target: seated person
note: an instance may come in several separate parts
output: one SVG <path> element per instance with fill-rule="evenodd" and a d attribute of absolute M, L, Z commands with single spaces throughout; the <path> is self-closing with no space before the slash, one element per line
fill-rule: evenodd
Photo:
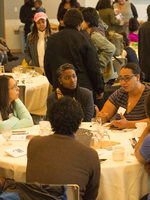
<path fill-rule="evenodd" d="M 129 23 L 129 32 L 130 32 L 128 36 L 128 38 L 130 41 L 131 42 L 138 42 L 138 35 L 139 23 L 136 18 L 132 17 L 134 18 L 130 18 Z"/>
<path fill-rule="evenodd" d="M 18 57 L 13 55 L 8 47 L 4 38 L 0 37 L 0 61 L 2 64 L 6 64 L 8 58 L 8 61 L 18 60 Z M 2 57 L 1 59 L 1 55 L 3 55 Z M 3 61 L 2 59 L 3 57 Z M 1 53 L 2 52 L 4 53 Z"/>
<path fill-rule="evenodd" d="M 117 113 L 118 109 L 125 109 L 125 113 L 123 115 L 122 111 L 123 112 L 122 110 L 121 113 L 116 115 L 115 118 L 116 120 L 111 121 L 111 125 L 114 125 L 115 127 L 122 128 L 135 128 L 135 123 L 144 121 L 147 122 L 148 120 L 146 113 L 144 109 L 144 104 L 145 98 L 150 90 L 150 87 L 141 83 L 140 80 L 140 71 L 141 73 L 139 66 L 134 63 L 129 63 L 122 67 L 122 68 L 120 72 L 119 81 L 120 79 L 121 88 L 115 91 L 109 98 L 104 105 L 101 111 L 99 113 L 97 107 L 97 117 L 101 117 L 103 123 L 108 121 Z"/>
<path fill-rule="evenodd" d="M 33 121 L 31 116 L 28 111 L 23 104 L 19 98 L 18 99 L 19 93 L 19 89 L 17 86 L 15 81 L 12 76 L 2 75 L 0 77 L 0 128 L 1 128 L 8 125 L 13 129 L 23 128 L 33 126 Z"/>
<path fill-rule="evenodd" d="M 71 97 L 66 96 L 56 100 L 49 108 L 49 113 L 48 117 L 52 127 L 54 134 L 46 136 L 37 136 L 32 138 L 28 145 L 27 154 L 27 158 L 26 183 L 32 183 L 36 182 L 48 184 L 78 184 L 80 188 L 80 193 L 81 199 L 88 200 L 95 200 L 98 193 L 99 184 L 100 176 L 100 164 L 98 156 L 95 150 L 84 145 L 79 142 L 74 138 L 74 134 L 80 126 L 81 121 L 83 117 L 83 113 L 80 104 Z"/>
<path fill-rule="evenodd" d="M 123 41 L 125 53 L 126 54 L 122 53 L 125 54 L 121 56 L 125 58 L 126 58 L 128 63 L 131 62 L 136 64 L 139 65 L 138 59 L 135 51 L 132 47 L 128 46 L 130 45 L 130 42 L 127 36 L 126 32 L 120 32 L 120 33 L 123 37 Z"/>
<path fill-rule="evenodd" d="M 77 78 L 74 66 L 72 64 L 66 63 L 65 63 L 58 68 L 56 73 L 57 73 L 58 86 L 55 91 L 51 94 L 50 95 L 47 100 L 47 116 L 49 115 L 48 110 L 49 112 L 49 107 L 54 101 L 55 100 L 60 98 L 64 96 L 71 96 L 71 97 L 79 102 L 83 110 L 84 116 L 83 121 L 90 121 L 94 114 L 94 102 L 92 93 L 89 89 L 81 87 L 78 86 L 77 82 Z"/>
<path fill-rule="evenodd" d="M 147 126 L 140 138 L 136 146 L 135 151 L 135 155 L 139 162 L 143 163 L 147 172 L 150 173 L 150 133 L 149 135 L 150 131 L 150 121 L 149 121 Z M 145 102 L 145 107 L 148 118 L 150 119 L 150 93 L 149 93 Z M 147 200 L 149 196 L 150 199 L 150 194 L 142 198 L 142 200 Z"/>

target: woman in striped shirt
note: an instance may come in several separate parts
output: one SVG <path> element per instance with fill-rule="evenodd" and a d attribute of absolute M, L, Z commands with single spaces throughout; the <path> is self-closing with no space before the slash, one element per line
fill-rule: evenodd
<path fill-rule="evenodd" d="M 129 63 L 122 67 L 122 68 L 120 72 L 119 81 L 120 79 L 121 88 L 115 91 L 109 98 L 104 105 L 101 111 L 99 113 L 97 109 L 97 117 L 101 117 L 103 122 L 103 123 L 109 121 L 115 114 L 115 120 L 111 121 L 111 125 L 112 125 L 119 128 L 133 128 L 135 127 L 135 123 L 143 121 L 148 121 L 148 119 L 145 112 L 144 105 L 145 98 L 147 94 L 150 90 L 150 87 L 140 82 L 140 75 L 141 71 L 139 67 L 139 66 L 134 63 Z"/>

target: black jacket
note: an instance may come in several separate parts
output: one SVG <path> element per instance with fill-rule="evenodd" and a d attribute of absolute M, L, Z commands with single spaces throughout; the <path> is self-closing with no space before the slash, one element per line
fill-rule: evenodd
<path fill-rule="evenodd" d="M 50 83 L 53 85 L 54 89 L 56 89 L 57 85 L 56 71 L 59 66 L 65 63 L 70 63 L 74 65 L 75 67 L 79 86 L 87 88 L 94 91 L 95 93 L 99 94 L 104 91 L 104 85 L 102 76 L 99 70 L 100 66 L 98 65 L 100 65 L 98 57 L 96 50 L 90 43 L 88 39 L 84 34 L 79 31 L 76 30 L 76 29 L 66 28 L 65 29 L 51 36 L 48 41 L 46 50 L 45 54 L 44 65 L 46 75 Z"/>
<path fill-rule="evenodd" d="M 141 68 L 141 69 L 146 75 L 146 76 L 150 77 L 150 21 L 148 21 L 144 23 L 140 26 L 138 38 L 138 48 L 139 60 L 139 64 Z"/>
<path fill-rule="evenodd" d="M 30 27 L 32 23 L 32 18 L 34 17 L 34 13 L 35 13 L 32 9 L 32 4 L 29 2 L 31 1 L 27 2 L 21 7 L 20 12 L 19 19 L 20 17 L 21 22 L 25 24 L 24 30 L 28 32 L 29 34 L 30 30 Z"/>

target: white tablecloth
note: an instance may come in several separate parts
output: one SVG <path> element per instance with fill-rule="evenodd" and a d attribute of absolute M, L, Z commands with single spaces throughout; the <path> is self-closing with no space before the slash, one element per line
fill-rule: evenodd
<path fill-rule="evenodd" d="M 98 200 L 138 200 L 149 191 L 148 188 L 148 175 L 145 171 L 143 165 L 138 162 L 132 153 L 133 153 L 128 139 L 132 137 L 133 132 L 132 130 L 128 130 L 122 131 L 114 130 L 109 133 L 111 141 L 117 141 L 121 143 L 126 149 L 127 155 L 124 161 L 117 162 L 112 160 L 112 151 L 104 149 L 97 150 L 100 158 L 104 158 L 108 159 L 101 164 L 101 171 L 100 184 L 99 193 L 97 199 Z M 8 156 L 5 152 L 6 149 L 14 147 L 20 147 L 26 150 L 28 141 L 10 141 L 14 144 L 6 147 L 0 144 L 0 172 L 1 176 L 13 178 L 17 181 L 25 181 L 26 166 L 27 160 L 26 156 L 15 158 Z M 26 129 L 32 134 L 39 134 L 39 125 Z M 91 123 L 82 123 L 81 127 L 86 128 L 91 130 L 95 130 L 95 127 L 90 127 Z"/>

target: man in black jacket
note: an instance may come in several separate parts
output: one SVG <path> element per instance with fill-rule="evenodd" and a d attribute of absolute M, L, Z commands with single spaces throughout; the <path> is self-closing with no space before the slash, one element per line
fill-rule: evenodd
<path fill-rule="evenodd" d="M 148 18 L 147 22 L 144 23 L 140 26 L 138 40 L 138 48 L 139 60 L 139 64 L 141 68 L 141 69 L 145 74 L 145 81 L 150 82 L 150 4 L 147 8 L 147 12 Z"/>
<path fill-rule="evenodd" d="M 57 82 L 56 71 L 59 66 L 65 63 L 72 63 L 75 67 L 79 86 L 87 88 L 93 91 L 94 99 L 102 99 L 103 95 L 104 87 L 103 79 L 101 74 L 99 70 L 99 65 L 100 65 L 97 53 L 95 47 L 90 43 L 88 38 L 80 30 L 81 24 L 83 20 L 82 13 L 77 9 L 74 8 L 67 11 L 64 18 L 65 29 L 51 36 L 48 41 L 46 50 L 45 55 L 44 63 L 45 73 L 50 83 L 53 85 L 55 90 L 57 86 Z"/>
<path fill-rule="evenodd" d="M 32 8 L 34 5 L 33 6 L 34 1 L 32 0 L 25 0 L 25 2 L 23 6 L 22 6 L 20 10 L 20 14 L 19 19 L 20 17 L 21 22 L 25 24 L 24 28 L 24 32 L 25 40 L 26 41 L 28 33 L 32 32 L 31 31 L 32 20 L 34 16 L 35 11 L 32 10 Z"/>

